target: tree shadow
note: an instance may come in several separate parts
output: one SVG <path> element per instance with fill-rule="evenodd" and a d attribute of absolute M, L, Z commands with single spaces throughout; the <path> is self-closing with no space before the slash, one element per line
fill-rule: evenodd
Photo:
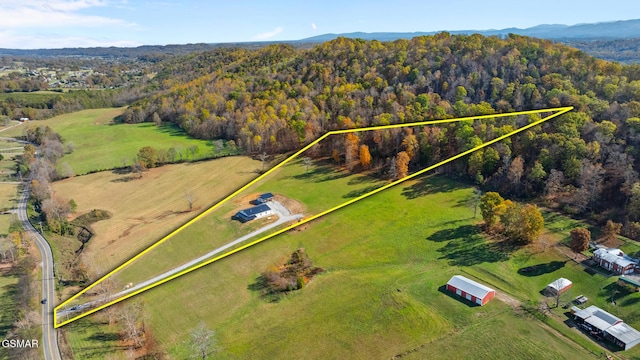
<path fill-rule="evenodd" d="M 487 242 L 481 234 L 479 226 L 466 225 L 457 228 L 442 230 L 433 234 L 427 239 L 440 242 L 449 241 L 446 245 L 437 250 L 443 255 L 438 259 L 448 259 L 451 266 L 469 266 L 483 263 L 504 261 L 508 259 L 511 254 L 521 246 L 513 241 L 508 240 L 492 242 Z"/>
<path fill-rule="evenodd" d="M 141 177 L 136 175 L 132 175 L 134 176 L 127 176 L 114 179 L 111 180 L 111 182 L 118 183 L 128 183 L 128 182 L 141 179 Z"/>
<path fill-rule="evenodd" d="M 567 261 L 552 261 L 552 262 L 525 267 L 518 270 L 518 274 L 529 277 L 534 277 L 554 272 L 564 267 Z"/>
<path fill-rule="evenodd" d="M 640 303 L 640 297 L 635 297 L 631 298 L 628 298 L 624 300 L 621 304 L 623 306 L 628 306 L 635 305 L 639 303 Z"/>
<path fill-rule="evenodd" d="M 347 199 L 359 197 L 360 196 L 373 191 L 381 187 L 381 186 L 377 185 L 373 185 L 361 189 L 357 189 L 350 192 L 344 195 L 343 194 L 343 198 Z"/>
<path fill-rule="evenodd" d="M 88 337 L 88 340 L 94 341 L 107 342 L 114 341 L 118 341 L 122 340 L 122 336 L 118 333 L 109 333 L 99 332 Z"/>
<path fill-rule="evenodd" d="M 629 287 L 620 285 L 616 282 L 613 282 L 602 288 L 599 295 L 609 301 L 617 302 L 618 299 L 624 298 L 633 292 Z M 631 297 L 630 301 L 634 299 Z"/>
<path fill-rule="evenodd" d="M 446 192 L 450 192 L 463 187 L 459 184 L 446 178 L 440 177 L 429 176 L 420 178 L 418 182 L 402 189 L 402 195 L 409 199 L 415 199 L 435 193 Z"/>
<path fill-rule="evenodd" d="M 461 239 L 465 237 L 474 236 L 482 232 L 480 225 L 464 225 L 451 228 L 440 230 L 427 237 L 428 240 L 439 242 L 448 241 L 457 239 Z"/>
<path fill-rule="evenodd" d="M 358 175 L 360 176 L 356 176 L 349 180 L 348 185 L 357 185 L 361 184 L 378 182 L 381 180 L 377 178 L 369 175 Z"/>

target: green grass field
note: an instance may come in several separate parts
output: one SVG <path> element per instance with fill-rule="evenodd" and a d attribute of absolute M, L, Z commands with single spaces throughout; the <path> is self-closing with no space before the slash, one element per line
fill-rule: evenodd
<path fill-rule="evenodd" d="M 192 146 L 197 146 L 196 160 L 213 157 L 213 148 L 210 141 L 200 140 L 190 138 L 177 128 L 169 125 L 158 127 L 151 123 L 131 124 L 114 124 L 113 120 L 124 111 L 124 108 L 86 110 L 62 115 L 46 120 L 32 122 L 15 127 L 3 132 L 3 136 L 21 136 L 24 132 L 24 127 L 47 125 L 62 135 L 66 142 L 72 142 L 76 150 L 60 159 L 58 164 L 69 163 L 76 174 L 85 174 L 94 171 L 122 167 L 125 162 L 129 166 L 139 149 L 146 146 L 152 146 L 159 150 L 167 150 L 172 147 L 181 152 L 183 160 L 193 160 L 188 148 Z"/>
<path fill-rule="evenodd" d="M 256 229 L 265 225 L 257 220 L 242 225 L 230 217 L 239 209 L 252 206 L 246 196 L 263 192 L 271 192 L 283 195 L 306 205 L 303 214 L 307 216 L 314 215 L 339 205 L 350 199 L 380 187 L 387 183 L 366 175 L 353 175 L 321 161 L 317 163 L 307 171 L 300 161 L 294 161 L 278 169 L 275 173 L 237 195 L 227 203 L 154 249 L 116 275 L 119 283 L 138 283 L 183 264 Z M 259 238 L 274 232 L 285 224 L 277 228 L 261 234 L 253 239 Z M 313 187 L 315 191 L 308 191 L 309 186 Z M 295 213 L 295 209 L 289 209 Z"/>
<path fill-rule="evenodd" d="M 13 325 L 16 320 L 16 313 L 15 304 L 12 302 L 14 293 L 18 291 L 17 287 L 18 279 L 17 277 L 8 275 L 4 272 L 0 270 L 0 339 L 5 339 L 8 331 L 12 329 Z M 0 346 L 0 359 L 2 360 L 9 359 L 8 355 L 4 349 Z"/>
<path fill-rule="evenodd" d="M 468 186 L 438 177 L 425 177 L 396 186 L 313 222 L 306 230 L 289 232 L 184 276 L 138 296 L 148 310 L 148 322 L 157 338 L 172 358 L 181 359 L 189 355 L 189 332 L 202 319 L 216 332 L 219 348 L 215 358 L 387 359 L 404 353 L 409 358 L 511 358 L 550 359 L 594 358 L 604 350 L 582 334 L 564 324 L 565 316 L 562 309 L 554 309 L 544 323 L 496 299 L 483 307 L 472 307 L 442 291 L 442 287 L 453 274 L 462 274 L 477 279 L 523 303 L 538 302 L 545 299 L 539 292 L 550 282 L 562 275 L 575 283 L 568 296 L 586 295 L 595 304 L 617 315 L 636 328 L 640 328 L 640 318 L 636 309 L 640 294 L 620 295 L 615 307 L 607 301 L 614 277 L 590 274 L 552 247 L 542 250 L 536 246 L 513 248 L 484 238 L 470 208 L 465 205 L 473 192 Z M 304 247 L 316 265 L 327 270 L 302 289 L 275 303 L 267 303 L 255 288 L 257 276 L 269 266 L 280 264 L 298 247 Z M 559 239 L 567 236 L 573 220 L 547 213 L 549 235 Z M 354 176 L 343 176 L 326 188 L 339 194 L 351 193 Z M 518 273 L 520 268 L 542 264 L 544 271 L 533 275 Z M 308 198 L 313 209 L 313 191 L 293 190 Z M 640 348 L 620 353 L 627 357 L 640 356 Z M 308 178 L 309 187 L 326 185 Z M 289 187 L 290 174 L 279 179 Z"/>

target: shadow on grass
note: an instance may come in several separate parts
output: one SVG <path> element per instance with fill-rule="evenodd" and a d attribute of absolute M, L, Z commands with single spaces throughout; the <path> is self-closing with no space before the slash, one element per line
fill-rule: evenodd
<path fill-rule="evenodd" d="M 525 267 L 518 270 L 518 273 L 523 276 L 534 277 L 554 272 L 564 267 L 567 261 L 552 261 L 552 262 Z"/>
<path fill-rule="evenodd" d="M 133 175 L 131 176 L 127 176 L 114 179 L 111 180 L 111 182 L 118 183 L 128 183 L 128 182 L 141 179 L 141 177 L 137 175 Z"/>
<path fill-rule="evenodd" d="M 122 340 L 122 336 L 118 333 L 107 333 L 99 332 L 88 337 L 88 340 L 92 341 L 107 342 L 113 342 Z"/>
<path fill-rule="evenodd" d="M 446 285 L 443 285 L 438 288 L 438 291 L 457 301 L 461 302 L 465 304 L 470 307 L 476 307 L 480 306 L 480 305 L 455 294 L 451 292 L 446 289 Z"/>
<path fill-rule="evenodd" d="M 254 292 L 259 292 L 262 299 L 270 303 L 275 303 L 281 300 L 283 294 L 275 294 L 267 292 L 267 282 L 265 278 L 261 275 L 255 278 L 254 282 L 248 285 L 247 289 Z"/>
<path fill-rule="evenodd" d="M 361 189 L 357 189 L 350 192 L 344 195 L 343 194 L 343 198 L 348 199 L 355 198 L 365 194 L 373 191 L 381 187 L 383 185 L 373 185 Z"/>
<path fill-rule="evenodd" d="M 616 282 L 613 282 L 604 287 L 600 291 L 600 296 L 610 302 L 612 301 L 617 303 L 618 300 L 624 298 L 633 292 L 629 287 L 620 285 Z M 631 301 L 638 298 L 625 299 Z"/>
<path fill-rule="evenodd" d="M 434 233 L 427 238 L 429 240 L 439 242 L 461 239 L 472 236 L 476 236 L 482 232 L 481 227 L 477 225 L 465 225 L 456 227 L 440 230 Z"/>
<path fill-rule="evenodd" d="M 490 242 L 486 241 L 482 235 L 479 226 L 466 225 L 463 226 L 439 231 L 430 236 L 428 240 L 443 242 L 448 241 L 446 245 L 437 250 L 443 255 L 439 258 L 449 260 L 450 265 L 457 266 L 469 266 L 483 263 L 504 261 L 508 259 L 511 254 L 521 246 L 509 240 Z"/>
<path fill-rule="evenodd" d="M 441 192 L 450 192 L 463 187 L 459 184 L 443 177 L 426 176 L 428 177 L 420 177 L 417 183 L 402 189 L 402 195 L 409 199 L 416 199 L 428 195 Z"/>
<path fill-rule="evenodd" d="M 628 306 L 635 305 L 639 303 L 640 303 L 640 297 L 632 297 L 634 298 L 629 298 L 624 300 L 621 304 L 623 306 Z"/>

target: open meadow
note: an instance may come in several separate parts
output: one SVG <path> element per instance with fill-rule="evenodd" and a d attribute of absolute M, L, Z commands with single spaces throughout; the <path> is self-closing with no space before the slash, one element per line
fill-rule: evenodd
<path fill-rule="evenodd" d="M 194 163 L 168 165 L 146 171 L 140 179 L 132 175 L 111 171 L 70 178 L 52 184 L 54 194 L 64 199 L 74 199 L 78 206 L 75 217 L 95 209 L 106 210 L 111 214 L 111 218 L 94 223 L 92 228 L 96 235 L 86 245 L 82 255 L 84 263 L 91 267 L 90 272 L 105 273 L 135 255 L 170 231 L 257 176 L 255 170 L 261 166 L 259 162 L 243 156 L 235 156 Z M 189 212 L 188 194 L 193 200 L 193 209 Z M 59 248 L 61 244 L 54 242 L 54 257 Z M 66 257 L 72 257 L 74 249 L 67 249 Z"/>
<path fill-rule="evenodd" d="M 404 355 L 410 358 L 450 358 L 452 345 L 462 343 L 466 348 L 483 347 L 481 352 L 463 351 L 460 358 L 522 357 L 536 359 L 561 358 L 596 358 L 605 350 L 576 329 L 568 327 L 563 309 L 553 309 L 539 319 L 527 312 L 546 299 L 539 292 L 549 283 L 562 275 L 575 282 L 568 296 L 586 295 L 595 304 L 619 316 L 631 325 L 640 328 L 640 318 L 633 305 L 639 300 L 640 294 L 620 295 L 616 307 L 607 302 L 616 277 L 587 272 L 556 248 L 566 237 L 573 221 L 554 213 L 547 213 L 550 244 L 515 247 L 484 236 L 468 202 L 473 193 L 471 187 L 438 176 L 430 176 L 407 182 L 314 221 L 301 231 L 288 232 L 139 295 L 130 301 L 143 302 L 148 315 L 148 324 L 157 340 L 173 358 L 185 358 L 189 353 L 189 333 L 201 319 L 216 332 L 219 348 L 216 356 L 223 359 L 288 357 L 311 359 L 347 358 L 359 359 L 382 358 Z M 262 297 L 258 277 L 267 267 L 283 263 L 294 250 L 304 247 L 316 266 L 326 269 L 303 289 L 286 296 L 278 302 L 268 302 Z M 454 273 L 477 279 L 504 294 L 483 307 L 472 307 L 441 290 L 443 286 Z M 339 194 L 352 192 L 348 184 L 358 176 L 344 176 L 330 187 Z M 533 274 L 523 274 L 520 269 L 541 263 L 543 271 Z M 626 358 L 640 355 L 640 348 L 619 353 Z M 87 318 L 97 321 L 100 312 Z M 113 331 L 103 324 L 102 332 Z"/>
<path fill-rule="evenodd" d="M 84 174 L 100 170 L 112 169 L 130 165 L 140 149 L 146 146 L 152 146 L 159 150 L 167 150 L 172 147 L 181 154 L 177 159 L 192 160 L 192 154 L 188 153 L 188 148 L 195 145 L 198 149 L 195 156 L 195 160 L 213 157 L 213 147 L 210 141 L 193 139 L 189 137 L 176 127 L 168 125 L 159 127 L 151 123 L 129 124 L 119 124 L 114 122 L 116 117 L 122 114 L 125 108 L 100 109 L 84 110 L 55 117 L 50 119 L 23 124 L 4 131 L 2 135 L 7 137 L 23 135 L 25 127 L 40 126 L 49 126 L 63 137 L 67 143 L 72 142 L 76 150 L 59 160 L 59 164 L 69 163 L 75 174 Z"/>
<path fill-rule="evenodd" d="M 249 203 L 260 193 L 272 192 L 305 206 L 290 210 L 294 214 L 299 213 L 308 217 L 330 209 L 360 195 L 387 184 L 387 182 L 364 174 L 352 174 L 324 161 L 317 161 L 307 169 L 300 160 L 294 160 L 240 193 L 223 205 L 159 245 L 113 276 L 120 283 L 131 283 L 136 284 L 174 268 L 211 251 L 255 230 L 264 225 L 261 221 L 253 221 L 243 224 L 230 218 L 239 210 L 253 206 Z M 251 238 L 258 239 L 286 226 L 282 225 Z M 248 239 L 243 243 L 247 243 L 252 240 Z M 310 186 L 315 190 L 309 191 Z"/>

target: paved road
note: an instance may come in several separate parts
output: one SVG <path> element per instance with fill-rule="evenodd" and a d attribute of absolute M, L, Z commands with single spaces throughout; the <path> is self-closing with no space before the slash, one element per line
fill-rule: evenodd
<path fill-rule="evenodd" d="M 272 210 L 279 216 L 278 220 L 226 244 L 184 264 L 166 272 L 148 280 L 137 284 L 125 290 L 115 294 L 109 297 L 110 300 L 115 300 L 125 295 L 167 278 L 208 259 L 226 250 L 251 238 L 285 223 L 299 219 L 304 216 L 300 214 L 290 215 L 289 211 L 284 206 L 276 201 L 267 203 Z M 67 309 L 58 311 L 58 317 L 61 318 L 74 312 L 78 312 L 92 307 L 98 303 L 90 302 L 72 307 L 74 311 Z"/>
<path fill-rule="evenodd" d="M 17 207 L 17 213 L 18 219 L 22 224 L 26 232 L 30 233 L 35 240 L 42 257 L 42 278 L 43 298 L 48 300 L 42 306 L 42 326 L 43 338 L 40 347 L 44 352 L 44 356 L 45 360 L 61 360 L 61 357 L 57 339 L 57 331 L 54 327 L 53 316 L 53 310 L 55 303 L 55 279 L 53 269 L 53 258 L 51 249 L 48 243 L 36 230 L 28 220 L 27 211 L 27 202 L 29 195 L 29 189 L 27 185 L 24 190 Z"/>

